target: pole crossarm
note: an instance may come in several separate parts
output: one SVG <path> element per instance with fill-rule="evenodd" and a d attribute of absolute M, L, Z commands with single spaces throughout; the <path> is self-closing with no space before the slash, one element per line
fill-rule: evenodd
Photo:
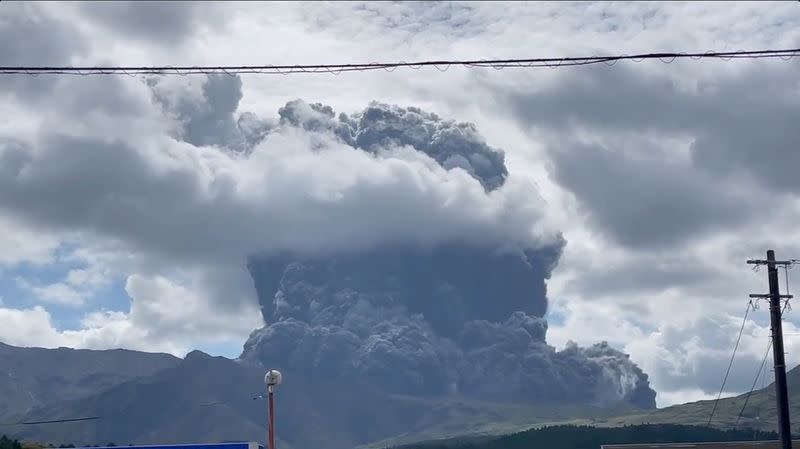
<path fill-rule="evenodd" d="M 771 294 L 749 294 L 750 299 L 751 298 L 755 298 L 766 299 L 771 298 L 774 296 Z M 793 295 L 787 294 L 781 294 L 776 296 L 778 296 L 778 298 L 785 299 L 793 299 Z"/>
<path fill-rule="evenodd" d="M 747 264 L 756 265 L 766 265 L 770 264 L 779 265 L 791 265 L 797 263 L 797 260 L 774 261 L 772 261 L 761 259 L 751 259 L 746 261 Z"/>

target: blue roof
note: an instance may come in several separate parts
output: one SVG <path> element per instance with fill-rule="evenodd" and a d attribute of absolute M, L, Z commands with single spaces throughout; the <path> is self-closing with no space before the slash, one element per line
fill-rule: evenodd
<path fill-rule="evenodd" d="M 118 446 L 84 447 L 86 449 L 122 449 L 131 448 L 166 449 L 264 449 L 263 445 L 253 442 L 233 442 L 229 443 L 217 443 L 185 444 L 170 444 L 134 445 L 126 446 L 122 445 Z"/>

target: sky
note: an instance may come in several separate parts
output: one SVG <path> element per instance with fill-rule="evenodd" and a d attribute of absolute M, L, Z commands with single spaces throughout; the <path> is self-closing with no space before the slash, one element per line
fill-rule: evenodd
<path fill-rule="evenodd" d="M 548 342 L 561 349 L 571 340 L 586 346 L 602 340 L 625 352 L 650 375 L 659 406 L 716 397 L 751 294 L 767 292 L 766 271 L 755 272 L 744 262 L 774 248 L 779 258 L 800 258 L 800 176 L 800 154 L 794 148 L 800 140 L 800 58 L 790 60 L 637 62 L 558 69 L 404 69 L 347 74 L 166 77 L 158 80 L 123 76 L 2 76 L 0 85 L 0 228 L 0 342 L 23 346 L 102 348 L 120 347 L 185 355 L 191 348 L 236 358 L 251 331 L 264 325 L 243 259 L 252 247 L 326 249 L 377 242 L 390 231 L 399 238 L 434 241 L 451 232 L 462 236 L 546 238 L 559 231 L 568 243 L 549 283 Z M 523 58 L 673 51 L 721 51 L 800 47 L 800 6 L 796 2 L 482 3 L 314 3 L 0 2 L 0 42 L 2 65 L 218 65 L 335 63 L 439 59 Z M 490 147 L 503 149 L 509 173 L 507 186 L 488 195 L 465 172 L 433 168 L 425 160 L 399 155 L 394 163 L 381 163 L 343 148 L 315 154 L 313 138 L 300 132 L 276 134 L 245 159 L 218 150 L 244 139 L 235 123 L 244 111 L 256 114 L 255 124 L 277 122 L 281 108 L 294 99 L 331 106 L 337 114 L 361 112 L 372 101 L 418 108 L 458 122 L 470 122 Z M 768 344 L 768 310 L 763 304 L 749 314 L 725 396 L 749 390 Z M 788 363 L 800 364 L 800 318 L 789 310 L 784 325 Z"/>

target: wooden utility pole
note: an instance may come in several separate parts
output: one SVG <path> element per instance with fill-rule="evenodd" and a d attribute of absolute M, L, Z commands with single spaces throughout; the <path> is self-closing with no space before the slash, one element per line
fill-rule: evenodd
<path fill-rule="evenodd" d="M 789 266 L 793 261 L 776 261 L 774 250 L 767 250 L 767 260 L 748 260 L 747 264 L 760 265 L 767 265 L 768 271 L 769 294 L 751 294 L 750 298 L 768 298 L 769 300 L 773 354 L 776 396 L 778 417 L 778 431 L 782 449 L 792 449 L 792 443 L 787 385 L 782 326 L 782 310 L 781 305 L 782 299 L 791 299 L 792 295 L 780 295 L 778 280 L 777 265 Z"/>

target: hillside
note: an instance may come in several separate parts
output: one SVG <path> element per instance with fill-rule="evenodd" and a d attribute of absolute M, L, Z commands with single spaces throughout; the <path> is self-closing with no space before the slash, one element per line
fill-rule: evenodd
<path fill-rule="evenodd" d="M 178 364 L 179 359 L 169 355 L 123 350 L 108 350 L 104 351 L 78 350 L 67 348 L 50 349 L 36 348 L 20 348 L 0 343 L 0 399 L 0 420 L 7 421 L 15 416 L 25 414 L 38 407 L 42 407 L 68 400 L 80 399 L 96 394 L 116 385 L 138 378 L 146 377 Z"/>
<path fill-rule="evenodd" d="M 221 357 L 213 357 L 195 350 L 175 366 L 147 378 L 138 379 L 115 386 L 94 396 L 66 402 L 57 407 L 40 408 L 29 414 L 27 419 L 42 420 L 81 416 L 100 416 L 99 420 L 51 425 L 19 426 L 9 433 L 18 438 L 59 443 L 89 444 L 113 441 L 122 444 L 213 442 L 233 440 L 263 440 L 266 432 L 264 401 L 251 399 L 263 390 L 263 370 Z M 607 416 L 611 411 L 599 408 L 561 405 L 504 404 L 483 402 L 454 397 L 436 399 L 389 395 L 368 386 L 353 384 L 305 380 L 301 374 L 291 373 L 281 387 L 277 399 L 277 430 L 284 447 L 299 448 L 325 447 L 331 449 L 352 447 L 377 441 L 408 442 L 466 434 L 501 434 L 529 427 L 533 424 L 576 416 L 593 417 Z"/>
<path fill-rule="evenodd" d="M 432 441 L 400 447 L 404 449 L 517 449 L 540 448 L 575 449 L 598 449 L 601 445 L 608 444 L 656 443 L 671 442 L 675 443 L 725 441 L 775 440 L 778 436 L 774 433 L 760 432 L 755 433 L 751 430 L 722 430 L 698 426 L 668 425 L 642 425 L 617 428 L 599 428 L 588 426 L 555 426 L 531 430 L 495 438 L 461 439 L 438 441 Z"/>
<path fill-rule="evenodd" d="M 194 351 L 182 362 L 149 378 L 136 380 L 116 386 L 95 396 L 66 403 L 57 408 L 38 409 L 28 416 L 36 420 L 56 419 L 66 416 L 101 416 L 99 420 L 59 425 L 28 426 L 13 433 L 18 438 L 81 444 L 110 441 L 135 444 L 209 442 L 236 440 L 265 440 L 265 401 L 251 399 L 263 391 L 263 371 L 242 365 L 235 361 Z M 412 404 L 405 408 L 401 402 L 390 407 L 365 409 L 351 406 L 350 398 L 358 397 L 375 404 L 385 399 L 379 393 L 354 386 L 304 382 L 300 375 L 292 374 L 282 386 L 277 399 L 278 408 L 277 417 L 279 436 L 292 447 L 347 447 L 356 442 L 380 438 L 404 428 L 423 411 Z"/>
<path fill-rule="evenodd" d="M 721 441 L 726 441 L 730 438 L 751 440 L 755 431 L 772 433 L 775 429 L 777 420 L 775 401 L 774 385 L 770 385 L 761 390 L 754 391 L 747 400 L 745 395 L 719 400 L 711 426 L 718 430 L 708 434 L 710 439 L 704 439 L 706 433 L 676 426 L 706 426 L 715 401 L 698 401 L 650 411 L 642 411 L 616 416 L 612 412 L 592 414 L 585 409 L 568 411 L 562 407 L 563 416 L 551 409 L 539 407 L 539 416 L 527 415 L 516 422 L 512 416 L 501 425 L 495 424 L 476 425 L 486 436 L 476 437 L 472 435 L 430 431 L 431 441 L 419 445 L 411 444 L 406 447 L 425 447 L 431 449 L 441 447 L 467 447 L 472 448 L 513 447 L 514 441 L 519 441 L 522 447 L 547 447 L 545 435 L 555 434 L 571 427 L 547 427 L 556 424 L 567 425 L 591 425 L 592 431 L 580 430 L 589 434 L 581 441 L 603 439 L 608 442 L 628 442 L 661 441 L 659 435 L 679 429 L 686 433 L 677 436 L 674 442 L 689 441 L 710 441 L 716 438 Z M 787 373 L 791 412 L 792 417 L 800 417 L 800 365 Z M 374 448 L 407 444 L 408 440 L 396 438 L 369 445 Z M 640 438 L 640 433 L 633 434 L 619 433 L 619 427 L 633 426 L 648 436 Z M 493 446 L 499 437 L 490 436 L 506 433 L 502 440 L 512 446 Z M 792 428 L 794 433 L 800 433 L 800 419 L 794 418 Z M 747 405 L 737 426 L 736 420 L 746 400 Z M 585 447 L 595 449 L 600 446 L 585 443 Z M 773 434 L 759 436 L 759 438 L 774 438 Z M 577 443 L 576 448 L 584 447 L 583 443 Z M 680 439 L 689 434 L 690 439 Z"/>
<path fill-rule="evenodd" d="M 391 437 L 364 445 L 363 449 L 379 449 L 429 440 L 458 440 L 467 439 L 471 441 L 478 439 L 491 438 L 554 424 L 588 424 L 602 418 L 619 415 L 621 410 L 585 406 L 539 403 L 534 404 L 526 403 L 513 404 L 489 402 L 461 397 L 435 400 L 421 400 L 417 398 L 405 398 L 405 400 L 418 402 L 424 401 L 424 412 L 414 427 Z"/>
<path fill-rule="evenodd" d="M 748 400 L 746 394 L 720 400 L 711 423 L 712 427 L 731 428 L 737 425 L 737 418 L 747 399 L 747 405 L 738 424 L 740 428 L 750 428 L 771 431 L 776 428 L 777 418 L 774 385 L 771 384 L 763 389 L 754 391 Z M 597 425 L 606 426 L 616 426 L 630 424 L 653 423 L 669 423 L 695 425 L 706 425 L 714 405 L 714 401 L 709 400 L 677 405 L 644 413 L 639 413 L 608 419 L 597 420 Z M 800 433 L 800 420 L 795 417 L 800 417 L 800 365 L 787 372 L 790 412 L 793 432 Z"/>

